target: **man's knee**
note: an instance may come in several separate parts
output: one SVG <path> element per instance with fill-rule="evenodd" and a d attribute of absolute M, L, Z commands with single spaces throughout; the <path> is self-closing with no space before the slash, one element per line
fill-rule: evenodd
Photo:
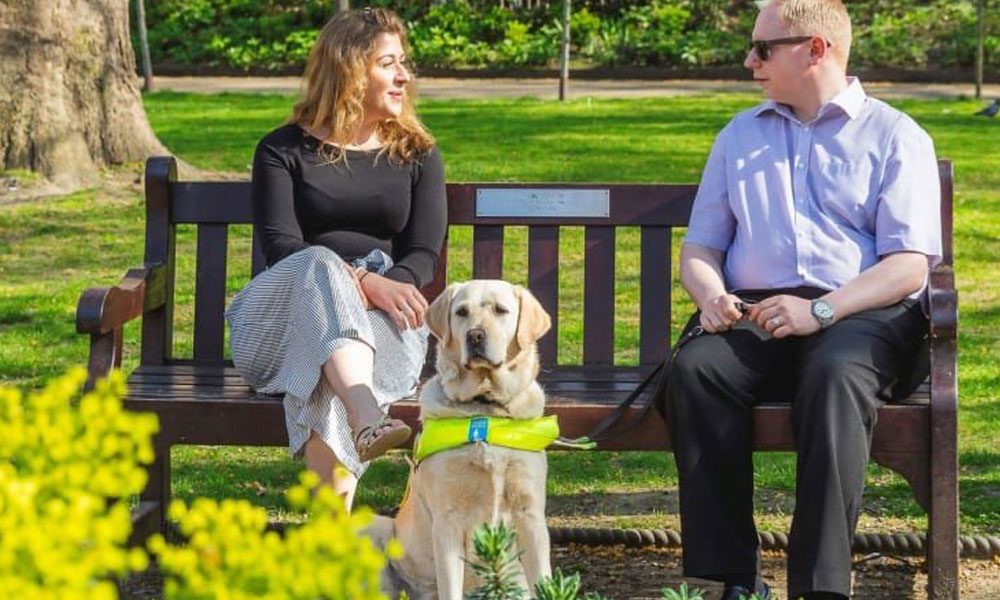
<path fill-rule="evenodd" d="M 699 338 L 691 341 L 680 349 L 670 364 L 666 375 L 673 386 L 687 388 L 704 381 L 715 381 L 724 376 L 724 370 L 719 368 L 719 362 L 712 357 L 718 357 L 718 351 L 710 339 Z"/>
<path fill-rule="evenodd" d="M 860 351 L 851 350 L 842 352 L 819 353 L 806 359 L 803 364 L 800 373 L 800 386 L 817 391 L 830 390 L 831 393 L 876 393 L 880 384 L 880 379 L 876 367 L 872 364 L 871 357 Z"/>
<path fill-rule="evenodd" d="M 802 370 L 796 396 L 793 403 L 793 411 L 798 422 L 807 416 L 831 424 L 844 417 L 870 427 L 874 421 L 874 416 L 880 403 L 878 399 L 879 379 L 873 367 L 855 353 L 832 353 L 810 359 Z"/>

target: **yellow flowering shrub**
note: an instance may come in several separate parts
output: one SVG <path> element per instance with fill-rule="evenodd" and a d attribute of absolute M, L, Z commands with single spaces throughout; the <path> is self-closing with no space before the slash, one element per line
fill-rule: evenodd
<path fill-rule="evenodd" d="M 148 556 L 142 548 L 125 548 L 132 527 L 126 499 L 140 492 L 147 480 L 143 466 L 154 461 L 152 438 L 157 429 L 156 416 L 124 411 L 121 400 L 125 391 L 124 377 L 118 371 L 87 394 L 81 392 L 87 373 L 76 368 L 38 392 L 26 395 L 15 389 L 0 387 L 0 595 L 4 598 L 76 600 L 112 600 L 119 597 L 114 578 L 147 568 Z M 359 532 L 371 523 L 371 511 L 347 512 L 340 499 L 326 486 L 312 493 L 319 482 L 315 474 L 306 472 L 287 494 L 289 505 L 311 512 L 309 523 L 289 529 L 283 537 L 267 530 L 266 510 L 243 501 L 196 499 L 190 507 L 182 502 L 173 503 L 169 512 L 188 541 L 181 545 L 169 545 L 161 535 L 151 538 L 148 549 L 159 558 L 167 599 L 274 599 L 373 600 L 385 598 L 379 591 L 380 575 L 387 557 Z M 386 554 L 401 557 L 401 544 L 392 540 Z"/>
<path fill-rule="evenodd" d="M 348 514 L 339 498 L 325 485 L 312 493 L 319 481 L 316 475 L 307 471 L 300 476 L 300 483 L 285 493 L 290 505 L 310 511 L 310 519 L 304 525 L 288 528 L 283 536 L 266 530 L 266 511 L 245 501 L 196 499 L 190 507 L 178 500 L 170 506 L 170 515 L 188 541 L 184 546 L 171 546 L 159 534 L 150 539 L 149 550 L 157 557 L 165 578 L 165 597 L 171 600 L 246 599 L 373 600 L 386 598 L 379 590 L 380 575 L 387 557 L 359 532 L 371 522 L 372 512 L 363 510 Z M 389 556 L 401 557 L 401 545 L 393 541 L 387 549 Z"/>
<path fill-rule="evenodd" d="M 80 396 L 87 373 L 81 367 L 50 383 L 43 391 L 26 395 L 15 389 L 0 387 L 0 588 L 4 597 L 102 600 L 118 597 L 112 577 L 146 568 L 147 556 L 142 550 L 125 548 L 132 527 L 126 498 L 141 491 L 147 477 L 141 465 L 153 461 L 152 436 L 158 427 L 155 416 L 125 412 L 121 403 L 125 382 L 119 372 L 97 385 L 94 391 Z"/>

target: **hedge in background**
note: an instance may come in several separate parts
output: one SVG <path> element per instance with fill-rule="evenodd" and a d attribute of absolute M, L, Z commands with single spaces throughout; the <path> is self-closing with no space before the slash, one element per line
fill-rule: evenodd
<path fill-rule="evenodd" d="M 752 0 L 657 0 L 625 2 L 620 0 L 574 0 L 571 26 L 573 60 L 581 65 L 684 67 L 734 66 L 742 63 L 756 12 Z M 319 29 L 331 13 L 331 0 L 159 0 L 146 3 L 151 52 L 154 64 L 275 70 L 301 70 Z M 351 4 L 385 6 L 395 9 L 409 26 L 416 64 L 423 67 L 456 68 L 553 67 L 559 58 L 561 0 L 546 1 L 532 8 L 509 8 L 525 2 L 490 0 L 376 0 Z M 852 65 L 873 67 L 934 68 L 970 67 L 975 62 L 976 24 L 975 0 L 850 0 L 855 36 Z M 986 0 L 986 65 L 1000 68 L 1000 0 Z"/>

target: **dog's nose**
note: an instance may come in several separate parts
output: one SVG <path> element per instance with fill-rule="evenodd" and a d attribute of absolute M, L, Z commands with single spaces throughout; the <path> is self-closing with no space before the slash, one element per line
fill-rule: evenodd
<path fill-rule="evenodd" d="M 474 346 L 481 346 L 485 342 L 486 336 L 486 331 L 482 328 L 474 328 L 467 331 L 467 339 L 469 343 Z"/>

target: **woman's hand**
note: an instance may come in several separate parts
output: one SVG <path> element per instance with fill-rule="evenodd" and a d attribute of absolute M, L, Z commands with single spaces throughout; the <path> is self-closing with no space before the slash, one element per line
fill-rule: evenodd
<path fill-rule="evenodd" d="M 385 312 L 389 317 L 401 330 L 409 328 L 415 329 L 423 325 L 428 303 L 421 293 L 415 286 L 386 278 L 370 271 L 360 282 L 361 288 L 371 305 Z"/>

